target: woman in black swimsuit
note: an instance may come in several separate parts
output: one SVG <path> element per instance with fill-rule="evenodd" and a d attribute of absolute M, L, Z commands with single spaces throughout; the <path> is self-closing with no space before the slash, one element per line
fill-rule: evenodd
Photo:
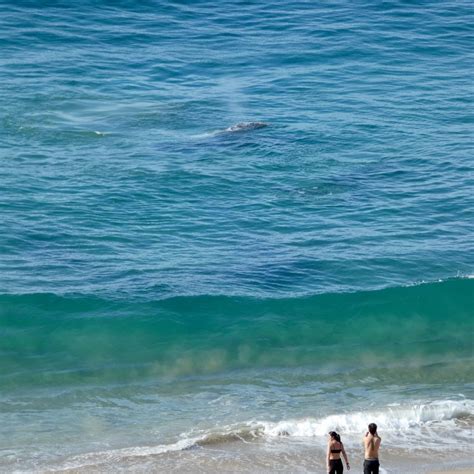
<path fill-rule="evenodd" d="M 341 443 L 340 435 L 333 431 L 329 432 L 329 437 L 327 453 L 327 465 L 329 474 L 343 474 L 343 464 L 341 458 L 341 454 L 342 454 L 346 463 L 347 469 L 350 470 L 350 467 L 346 453 L 342 441 Z"/>

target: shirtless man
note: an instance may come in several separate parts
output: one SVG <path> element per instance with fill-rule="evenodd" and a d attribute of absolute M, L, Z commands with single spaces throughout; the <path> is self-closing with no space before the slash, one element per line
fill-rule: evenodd
<path fill-rule="evenodd" d="M 363 439 L 365 452 L 364 470 L 364 474 L 379 474 L 379 465 L 380 467 L 378 456 L 379 448 L 381 443 L 381 439 L 378 435 L 377 430 L 377 426 L 374 422 L 368 425 L 368 431 Z"/>

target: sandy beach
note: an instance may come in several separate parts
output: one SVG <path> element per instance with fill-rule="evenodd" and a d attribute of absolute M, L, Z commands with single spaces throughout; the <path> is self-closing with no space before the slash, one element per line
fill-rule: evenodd
<path fill-rule="evenodd" d="M 473 474 L 474 472 L 474 468 L 470 469 L 456 469 L 450 470 L 434 471 L 430 471 L 430 473 L 428 474 L 451 474 L 455 473 L 460 474 Z"/>

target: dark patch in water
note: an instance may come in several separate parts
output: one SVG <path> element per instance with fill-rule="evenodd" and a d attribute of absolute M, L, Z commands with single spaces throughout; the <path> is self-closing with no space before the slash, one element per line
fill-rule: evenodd
<path fill-rule="evenodd" d="M 264 122 L 243 122 L 232 126 L 225 129 L 224 132 L 228 132 L 232 133 L 237 132 L 241 132 L 259 129 L 264 128 L 268 126 L 268 124 Z"/>

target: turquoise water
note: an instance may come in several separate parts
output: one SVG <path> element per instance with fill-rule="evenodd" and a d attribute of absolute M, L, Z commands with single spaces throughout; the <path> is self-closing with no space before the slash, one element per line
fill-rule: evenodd
<path fill-rule="evenodd" d="M 20 2 L 2 2 L 0 21 L 0 222 L 0 368 L 1 470 L 62 469 L 134 470 L 223 471 L 284 470 L 297 464 L 305 472 L 323 467 L 324 454 L 308 459 L 307 446 L 323 448 L 327 431 L 338 428 L 354 451 L 367 422 L 378 420 L 393 457 L 408 453 L 421 434 L 434 458 L 468 447 L 473 418 L 472 399 L 474 225 L 472 95 L 474 17 L 471 2 L 333 2 L 326 4 L 302 1 L 142 2 Z M 455 430 L 455 449 L 445 438 Z M 394 463 L 387 472 L 401 472 Z"/>

